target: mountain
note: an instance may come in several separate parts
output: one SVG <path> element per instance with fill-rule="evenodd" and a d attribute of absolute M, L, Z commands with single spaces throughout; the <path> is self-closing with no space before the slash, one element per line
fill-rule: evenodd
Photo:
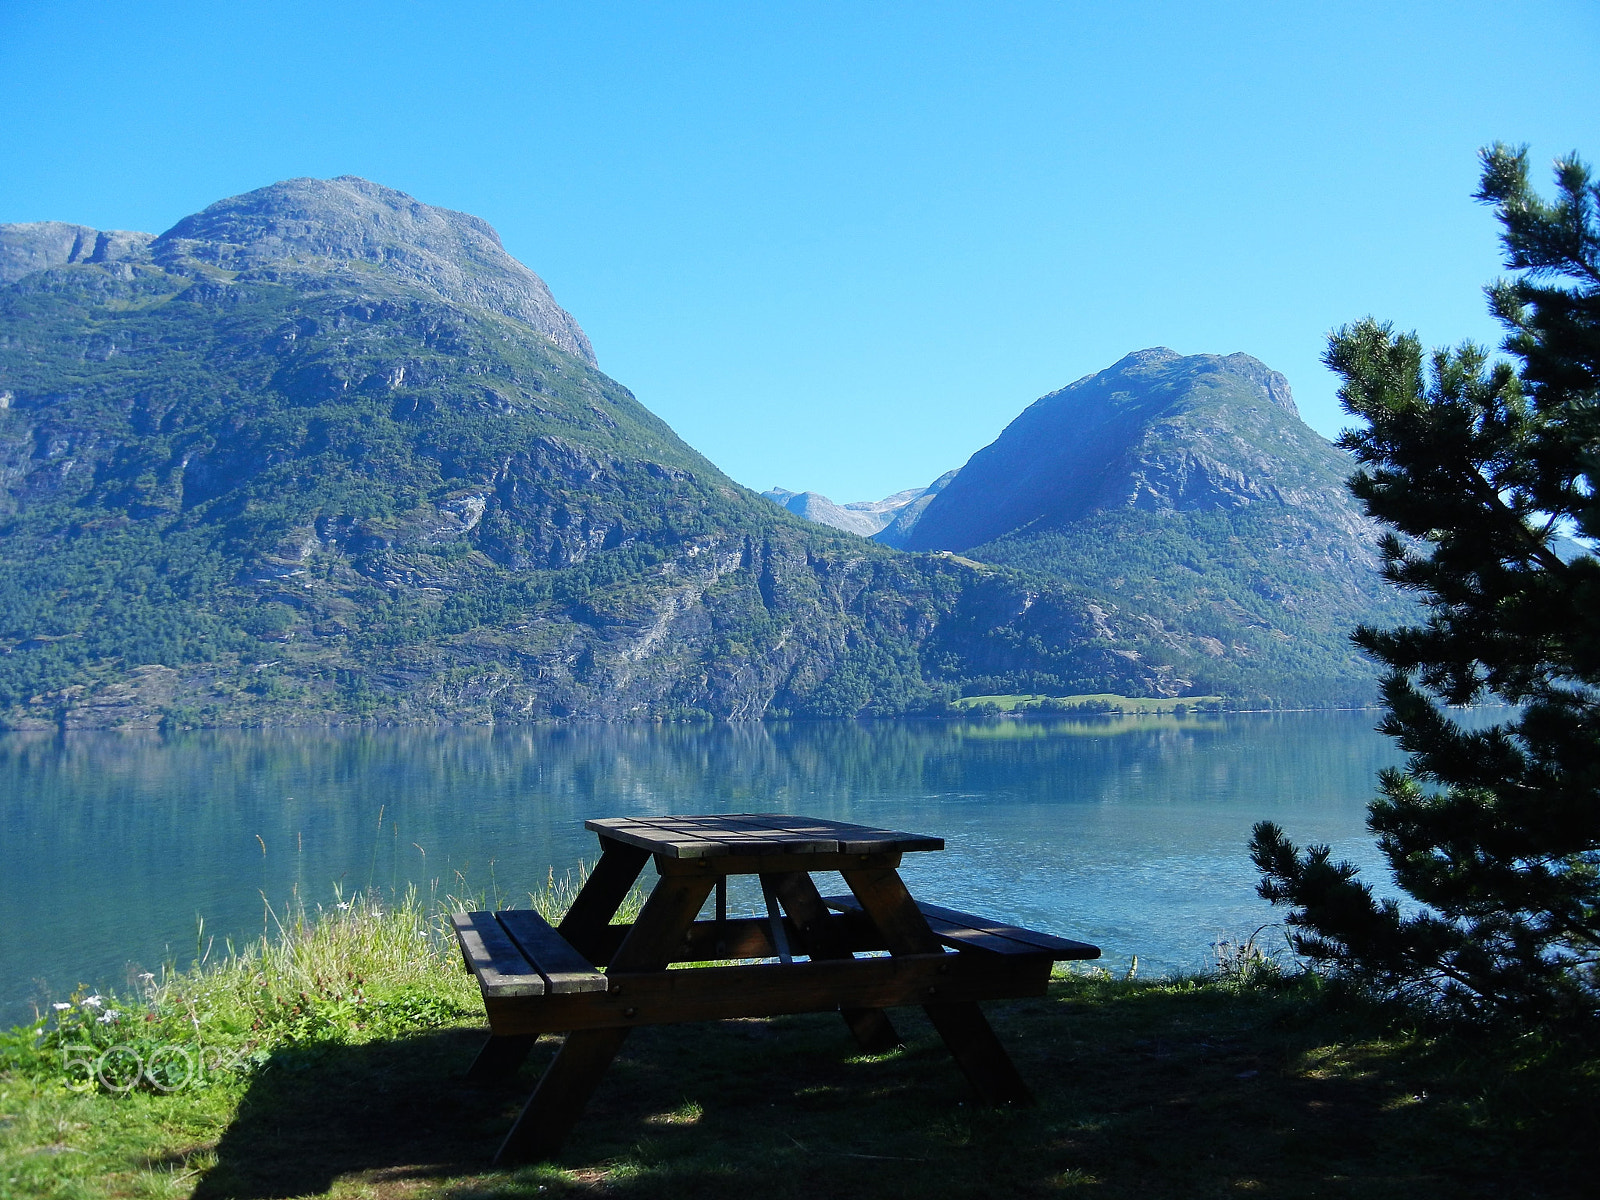
<path fill-rule="evenodd" d="M 52 221 L 6 225 L 0 240 L 0 284 L 11 283 L 37 271 L 72 263 L 111 263 L 147 260 L 146 250 L 155 235 L 126 231 L 100 231 L 84 226 Z"/>
<path fill-rule="evenodd" d="M 506 254 L 488 224 L 353 177 L 290 180 L 214 204 L 156 237 L 47 222 L 0 227 L 0 726 L 53 729 L 348 721 L 495 722 L 569 718 L 828 716 L 932 710 L 962 690 L 1167 692 L 1180 684 L 1169 663 L 1119 653 L 1136 629 L 1051 580 L 933 555 L 908 555 L 804 521 L 732 482 L 598 367 L 586 335 L 535 274 Z"/>
<path fill-rule="evenodd" d="M 884 544 L 899 546 L 899 541 L 892 534 L 887 537 L 883 534 L 909 511 L 920 514 L 927 501 L 956 474 L 952 470 L 928 487 L 907 489 L 878 501 L 860 501 L 839 505 L 819 493 L 809 492 L 798 493 L 775 487 L 761 494 L 781 507 L 807 520 L 880 541 Z"/>
<path fill-rule="evenodd" d="M 558 306 L 541 278 L 505 252 L 494 229 L 477 217 L 423 204 L 400 192 L 349 175 L 329 181 L 300 178 L 219 202 L 181 221 L 150 245 L 153 259 L 170 267 L 187 258 L 229 271 L 255 271 L 259 277 L 306 262 L 346 265 L 350 270 L 374 270 L 452 303 L 515 319 L 549 338 L 558 347 L 594 366 L 595 360 L 588 338 L 571 316 Z"/>
<path fill-rule="evenodd" d="M 1139 351 L 1032 404 L 930 501 L 902 542 L 907 549 L 953 551 L 973 560 L 1041 573 L 1067 583 L 1092 600 L 1095 610 L 1144 628 L 1125 652 L 1169 663 L 1192 691 L 1355 702 L 1372 699 L 1374 670 L 1347 642 L 1349 629 L 1359 622 L 1392 623 L 1405 609 L 1376 573 L 1376 531 L 1343 486 L 1354 462 L 1300 420 L 1287 379 L 1246 354 L 1180 356 L 1167 348 Z"/>
<path fill-rule="evenodd" d="M 868 538 L 888 522 L 876 519 L 876 514 L 857 512 L 853 505 L 838 505 L 819 493 L 809 492 L 796 493 L 776 487 L 760 494 L 765 498 L 803 519 Z"/>
<path fill-rule="evenodd" d="M 959 473 L 959 468 L 944 473 L 925 488 L 902 494 L 911 497 L 894 512 L 893 518 L 880 530 L 873 535 L 875 540 L 882 544 L 898 548 L 904 548 L 910 533 L 935 497 L 942 492 Z"/>

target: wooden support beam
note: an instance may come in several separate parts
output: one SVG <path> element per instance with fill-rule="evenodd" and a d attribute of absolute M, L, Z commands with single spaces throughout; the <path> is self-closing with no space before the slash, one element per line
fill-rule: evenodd
<path fill-rule="evenodd" d="M 762 876 L 763 885 L 776 896 L 797 927 L 797 943 L 812 961 L 849 960 L 854 958 L 851 946 L 838 922 L 833 918 L 809 874 L 800 872 Z M 879 1007 L 841 1007 L 841 1014 L 861 1049 L 868 1053 L 884 1053 L 899 1045 L 900 1039 L 888 1017 Z"/>
<path fill-rule="evenodd" d="M 733 854 L 715 857 L 687 858 L 672 858 L 656 855 L 657 870 L 663 875 L 720 875 L 829 871 L 841 871 L 847 868 L 898 867 L 903 856 L 897 851 L 892 853 L 762 854 Z"/>
<path fill-rule="evenodd" d="M 485 999 L 491 1026 L 499 1034 L 536 1033 L 769 1016 L 806 1012 L 885 1008 L 904 1005 L 1041 996 L 1047 993 L 1050 964 L 1048 957 L 975 957 L 940 951 L 929 955 L 908 955 L 866 959 L 760 964 L 607 974 L 613 988 L 606 993 L 550 994 L 535 1001 Z"/>
<path fill-rule="evenodd" d="M 605 1027 L 567 1021 L 558 1027 L 571 1031 L 499 1149 L 494 1163 L 500 1165 L 554 1156 L 583 1111 L 632 1025 L 626 1023 Z M 665 979 L 672 974 L 665 971 L 673 950 L 695 918 L 714 885 L 712 876 L 659 879 L 637 920 L 611 960 L 610 972 L 636 971 Z M 594 1002 L 608 999 L 609 993 L 579 992 L 548 995 L 544 998 L 594 1008 Z M 507 1027 L 490 1013 L 491 1028 L 507 1033 L 534 1032 Z M 620 868 L 610 879 L 611 895 L 623 873 Z M 596 903 L 587 919 L 592 921 L 602 908 Z M 615 907 L 601 919 L 608 923 Z"/>
<path fill-rule="evenodd" d="M 1096 959 L 1100 954 L 1099 947 L 918 901 L 917 907 L 941 943 L 955 949 L 1000 954 L 1026 954 L 1049 953 L 1054 960 Z M 844 914 L 862 913 L 861 905 L 853 896 L 829 896 L 823 898 L 823 904 Z"/>
<path fill-rule="evenodd" d="M 615 915 L 649 859 L 649 853 L 636 847 L 602 838 L 602 855 L 557 929 L 561 936 L 596 967 L 603 967 L 609 959 L 598 954 L 604 929 Z"/>
<path fill-rule="evenodd" d="M 569 1034 L 502 1143 L 494 1159 L 494 1165 L 502 1166 L 554 1157 L 577 1122 L 605 1072 L 630 1030 L 624 1027 L 586 1030 Z"/>
<path fill-rule="evenodd" d="M 1033 1096 L 975 1002 L 967 1000 L 955 1003 L 937 1002 L 925 1004 L 925 1011 L 973 1087 L 981 1104 L 1033 1104 Z M 841 872 L 855 896 L 887 940 L 892 954 L 927 954 L 941 946 L 895 869 L 872 868 Z M 989 962 L 1033 962 L 1032 956 L 985 956 Z"/>
<path fill-rule="evenodd" d="M 770 935 L 770 922 L 766 918 L 732 917 L 720 923 L 714 920 L 698 921 L 692 924 L 673 953 L 673 963 L 715 960 L 758 959 L 777 957 Z M 827 915 L 829 935 L 832 943 L 854 952 L 887 949 L 885 943 L 868 918 L 858 908 L 854 911 Z M 631 925 L 612 924 L 605 927 L 593 943 L 608 962 L 631 929 Z M 799 927 L 791 917 L 783 924 L 793 946 L 801 944 Z M 785 878 L 805 878 L 797 874 Z"/>

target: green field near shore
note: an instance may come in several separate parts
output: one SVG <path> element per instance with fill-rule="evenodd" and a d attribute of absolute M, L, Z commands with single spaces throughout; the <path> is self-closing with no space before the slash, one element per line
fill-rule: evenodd
<path fill-rule="evenodd" d="M 1033 695 L 990 695 L 963 697 L 951 702 L 954 708 L 964 710 L 992 706 L 1003 712 L 1025 711 L 1031 708 L 1084 710 L 1128 715 L 1147 714 L 1168 714 L 1185 711 L 1202 711 L 1220 708 L 1224 699 L 1219 696 L 1190 696 L 1170 698 L 1141 698 L 1102 693 L 1065 696 Z"/>

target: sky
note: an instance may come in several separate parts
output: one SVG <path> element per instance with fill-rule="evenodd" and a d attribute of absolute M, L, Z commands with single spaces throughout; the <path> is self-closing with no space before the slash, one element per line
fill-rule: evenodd
<path fill-rule="evenodd" d="M 1600 5 L 1591 0 L 1502 3 L 884 3 L 594 3 L 93 3 L 0 1 L 0 222 L 51 220 L 159 232 L 213 201 L 290 177 L 356 174 L 488 220 L 589 333 L 601 366 L 738 482 L 859 501 L 927 483 L 986 444 L 1032 400 L 1149 345 L 1189 353 L 1249 353 L 1289 376 L 1306 421 L 1329 437 L 1347 423 L 1321 356 L 1330 329 L 1373 314 L 1434 344 L 1499 341 L 1480 289 L 1501 270 L 1493 213 L 1473 201 L 1479 148 L 1496 140 L 1529 144 L 1542 187 L 1558 153 L 1600 160 Z"/>

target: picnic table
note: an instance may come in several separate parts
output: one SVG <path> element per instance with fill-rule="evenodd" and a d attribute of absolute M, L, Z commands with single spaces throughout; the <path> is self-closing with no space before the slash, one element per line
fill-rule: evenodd
<path fill-rule="evenodd" d="M 496 1155 L 497 1164 L 549 1157 L 557 1153 L 627 1035 L 635 1026 L 838 1010 L 862 1049 L 876 1054 L 900 1044 L 884 1008 L 920 1004 L 983 1104 L 1029 1103 L 1033 1098 L 976 1002 L 1045 994 L 1053 960 L 1098 958 L 1096 946 L 913 900 L 898 872 L 904 853 L 943 850 L 943 839 L 814 818 L 768 814 L 602 818 L 585 822 L 599 836 L 601 855 L 563 920 L 554 928 L 533 910 L 457 913 L 453 918 L 465 965 L 479 981 L 491 1033 L 468 1078 L 487 1081 L 514 1075 L 541 1034 L 567 1035 Z M 767 915 L 731 919 L 726 912 L 727 879 L 735 874 L 759 877 Z M 611 922 L 651 858 L 659 876 L 633 924 Z M 821 896 L 813 872 L 840 872 L 851 894 Z M 735 964 L 671 970 L 673 964 L 722 960 Z M 713 917 L 697 919 L 714 892 Z"/>

